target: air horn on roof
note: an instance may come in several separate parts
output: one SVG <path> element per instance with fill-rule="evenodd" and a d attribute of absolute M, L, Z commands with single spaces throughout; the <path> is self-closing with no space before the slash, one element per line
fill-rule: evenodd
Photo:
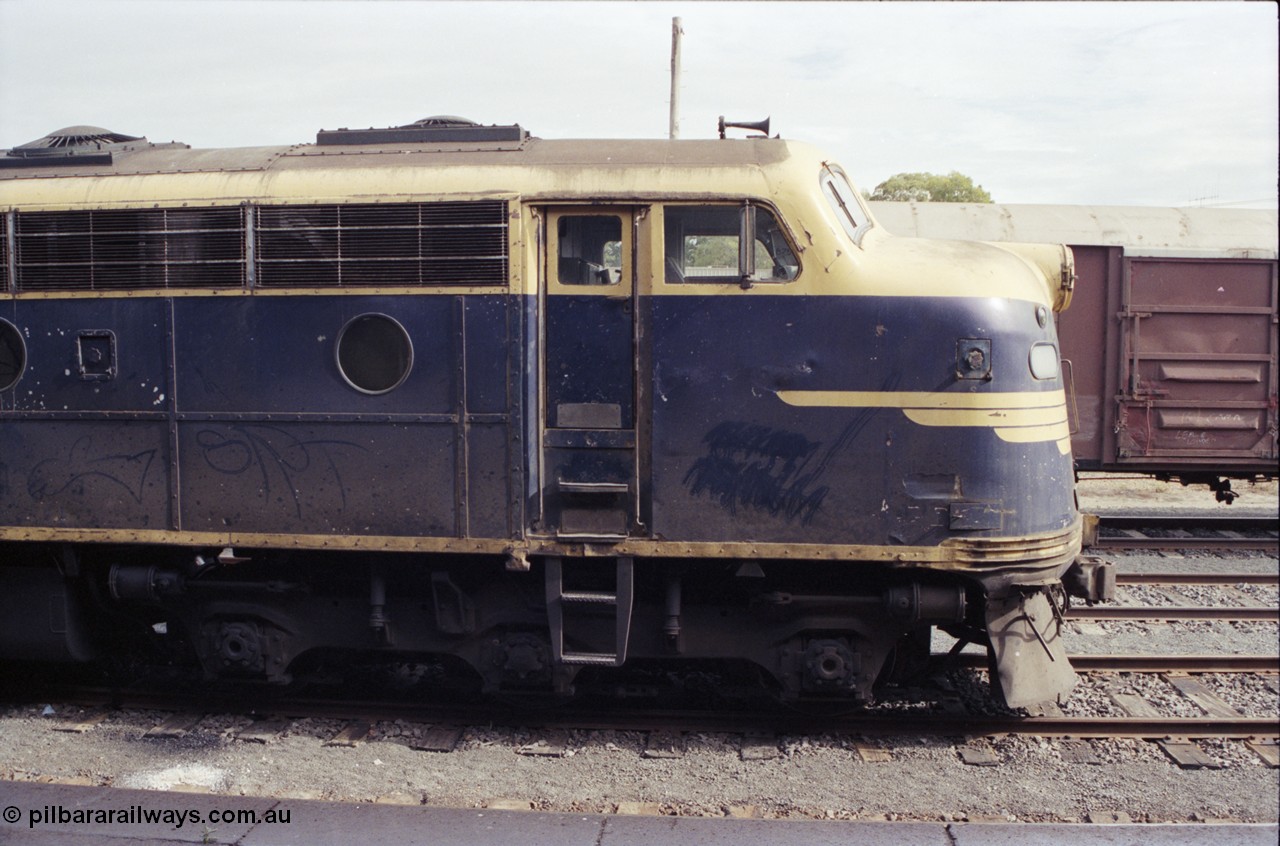
<path fill-rule="evenodd" d="M 726 128 L 740 128 L 748 130 L 756 130 L 763 133 L 763 137 L 768 137 L 770 122 L 770 118 L 767 117 L 761 121 L 749 122 L 733 122 L 727 121 L 723 116 L 719 116 L 719 135 L 720 139 L 725 139 Z"/>

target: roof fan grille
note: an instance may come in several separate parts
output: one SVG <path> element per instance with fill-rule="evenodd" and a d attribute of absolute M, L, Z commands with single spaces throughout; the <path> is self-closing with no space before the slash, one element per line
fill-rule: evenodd
<path fill-rule="evenodd" d="M 488 145 L 521 145 L 529 135 L 519 124 L 486 126 L 462 117 L 447 115 L 428 116 L 407 125 L 385 128 L 321 130 L 317 133 L 317 145 L 364 145 L 397 146 L 406 144 L 485 145 L 491 149 L 507 149 Z"/>
<path fill-rule="evenodd" d="M 452 115 L 435 115 L 426 117 L 400 128 L 423 127 L 473 127 L 481 125 L 476 122 L 466 118 Z"/>
<path fill-rule="evenodd" d="M 73 126 L 57 130 L 41 138 L 13 148 L 0 157 L 0 168 L 22 168 L 69 165 L 111 165 L 113 160 L 113 152 L 122 151 L 124 145 L 130 142 L 148 143 L 145 137 L 131 136 L 92 126 Z"/>
<path fill-rule="evenodd" d="M 40 139 L 18 146 L 15 150 L 66 149 L 82 147 L 100 148 L 104 145 L 117 144 L 145 140 L 144 137 L 131 136 L 92 126 L 74 126 L 57 130 Z"/>

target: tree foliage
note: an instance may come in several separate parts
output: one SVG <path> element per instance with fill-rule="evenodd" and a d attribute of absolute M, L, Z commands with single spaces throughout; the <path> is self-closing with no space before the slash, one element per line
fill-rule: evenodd
<path fill-rule="evenodd" d="M 685 260 L 686 267 L 726 267 L 737 268 L 739 261 L 738 236 L 713 235 L 709 236 L 693 236 L 686 239 Z"/>
<path fill-rule="evenodd" d="M 929 173 L 902 173 L 892 176 L 877 186 L 871 196 L 871 200 L 882 201 L 950 202 L 992 203 L 991 195 L 979 185 L 975 185 L 971 178 L 956 171 L 943 175 Z"/>
<path fill-rule="evenodd" d="M 686 237 L 685 248 L 685 268 L 739 268 L 739 237 L 735 235 L 702 235 Z M 754 246 L 756 266 L 762 268 L 773 267 L 774 258 L 762 241 L 756 239 Z"/>

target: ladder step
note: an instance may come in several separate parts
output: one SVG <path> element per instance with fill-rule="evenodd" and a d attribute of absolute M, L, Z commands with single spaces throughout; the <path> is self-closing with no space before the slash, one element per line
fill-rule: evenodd
<path fill-rule="evenodd" d="M 634 596 L 634 560 L 628 556 L 615 559 L 615 588 L 613 592 L 593 590 L 564 590 L 563 560 L 557 556 L 546 559 L 545 592 L 553 660 L 565 664 L 621 667 L 626 660 Z M 614 652 L 578 652 L 566 650 L 566 628 L 571 628 L 574 624 L 581 625 L 587 622 L 581 618 L 584 614 L 591 618 L 612 615 L 614 624 Z M 611 610 L 606 615 L 580 609 L 574 614 L 568 614 L 569 606 L 605 606 Z"/>
<path fill-rule="evenodd" d="M 559 491 L 567 493 L 592 494 L 607 494 L 612 495 L 629 493 L 630 488 L 627 483 L 599 482 L 577 482 L 560 479 L 558 483 Z"/>
<path fill-rule="evenodd" d="M 557 540 L 575 542 L 611 543 L 624 541 L 628 539 L 628 535 L 624 534 L 600 533 L 573 533 L 557 532 L 556 536 Z"/>
<path fill-rule="evenodd" d="M 573 653 L 567 652 L 562 654 L 561 663 L 575 665 L 617 666 L 617 654 L 605 653 Z"/>
<path fill-rule="evenodd" d="M 590 604 L 598 604 L 617 605 L 617 597 L 614 593 L 579 591 L 566 591 L 561 594 L 560 600 L 564 602 Z"/>

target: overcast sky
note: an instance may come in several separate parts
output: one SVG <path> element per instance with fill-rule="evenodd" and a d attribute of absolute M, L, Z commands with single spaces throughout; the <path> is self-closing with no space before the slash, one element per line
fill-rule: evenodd
<path fill-rule="evenodd" d="M 204 148 L 312 142 L 318 129 L 400 125 L 433 114 L 457 114 L 485 123 L 517 123 L 545 138 L 666 137 L 670 91 L 671 18 L 683 18 L 682 138 L 713 138 L 718 115 L 747 121 L 772 116 L 772 132 L 823 146 L 867 190 L 896 172 L 961 170 L 987 189 L 997 202 L 1277 207 L 1277 6 L 1273 3 L 1182 3 L 432 2 L 205 0 L 126 2 L 115 0 L 0 0 L 0 149 L 31 141 L 63 126 L 85 124 Z"/>

